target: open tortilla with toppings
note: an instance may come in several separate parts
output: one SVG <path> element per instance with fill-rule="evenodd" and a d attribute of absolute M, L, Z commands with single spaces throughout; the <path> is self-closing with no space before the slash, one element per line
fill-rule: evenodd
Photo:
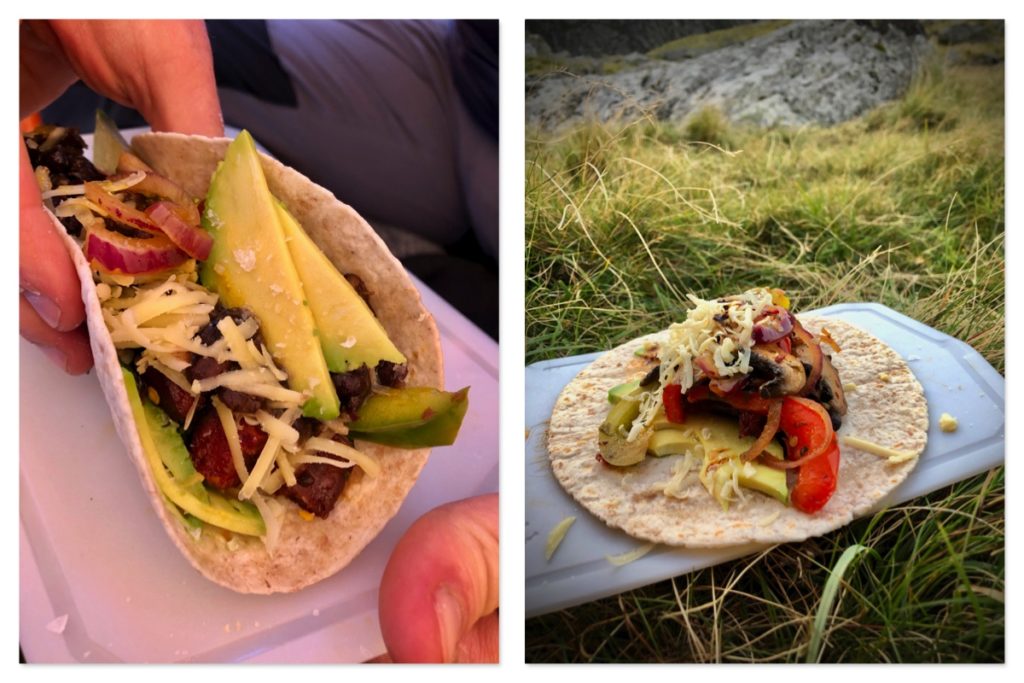
<path fill-rule="evenodd" d="M 295 591 L 332 575 L 350 563 L 397 512 L 428 459 L 429 448 L 397 447 L 356 440 L 358 451 L 375 464 L 375 476 L 368 476 L 365 467 L 351 467 L 339 497 L 330 512 L 311 514 L 285 496 L 276 496 L 272 508 L 277 517 L 272 548 L 258 536 L 233 533 L 200 522 L 179 510 L 164 494 L 146 451 L 146 437 L 136 421 L 139 398 L 129 373 L 124 371 L 104 315 L 92 265 L 83 253 L 82 243 L 72 237 L 55 217 L 54 221 L 65 237 L 79 275 L 96 371 L 119 433 L 169 537 L 195 568 L 212 581 L 239 592 L 266 593 Z M 406 360 L 409 387 L 442 387 L 443 380 L 442 357 L 437 327 L 404 268 L 357 212 L 299 173 L 262 154 L 258 160 L 270 190 L 340 273 L 356 275 L 374 295 L 369 303 L 377 319 Z M 206 197 L 210 183 L 232 140 L 157 133 L 136 136 L 131 149 L 158 174 L 177 184 L 197 200 Z M 104 298 L 110 297 L 110 287 L 100 282 Z M 281 414 L 264 403 L 264 413 Z M 345 426 L 340 427 L 338 442 L 344 441 Z M 266 517 L 266 502 L 258 510 Z M 244 319 L 232 329 L 244 327 Z M 147 394 L 143 384 L 143 404 Z M 233 497 L 236 487 L 225 498 Z"/>
<path fill-rule="evenodd" d="M 841 453 L 836 491 L 822 508 L 810 515 L 760 492 L 750 491 L 724 509 L 692 472 L 681 482 L 670 483 L 683 456 L 648 457 L 629 467 L 612 467 L 599 458 L 598 429 L 609 412 L 608 390 L 644 375 L 651 363 L 643 358 L 644 350 L 667 339 L 666 331 L 632 340 L 600 356 L 569 383 L 557 399 L 550 422 L 547 443 L 553 473 L 564 489 L 599 519 L 637 538 L 669 545 L 695 547 L 718 547 L 754 542 L 771 543 L 799 541 L 835 530 L 868 511 L 904 480 L 916 464 L 926 444 L 928 417 L 923 389 L 904 360 L 893 349 L 860 328 L 837 319 L 797 315 L 805 328 L 816 336 L 824 327 L 841 350 L 830 358 L 846 389 L 847 410 L 837 435 Z M 854 436 L 879 447 L 884 457 L 849 445 L 845 438 Z"/>

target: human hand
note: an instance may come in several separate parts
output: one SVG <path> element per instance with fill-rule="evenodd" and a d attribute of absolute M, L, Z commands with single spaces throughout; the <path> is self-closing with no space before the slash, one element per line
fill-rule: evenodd
<path fill-rule="evenodd" d="M 22 118 L 47 106 L 80 77 L 96 92 L 138 110 L 155 130 L 221 136 L 223 128 L 208 39 L 202 21 L 77 21 L 23 21 L 20 25 L 20 106 Z M 39 346 L 57 364 L 72 375 L 87 372 L 93 362 L 83 322 L 85 317 L 77 276 L 60 234 L 44 209 L 26 151 L 21 144 L 19 165 L 20 187 L 20 324 L 22 337 Z"/>
<path fill-rule="evenodd" d="M 444 505 L 425 514 L 409 528 L 392 553 L 382 579 L 379 597 L 379 615 L 382 634 L 391 659 L 396 662 L 498 662 L 498 607 L 499 593 L 498 494 L 489 494 Z"/>

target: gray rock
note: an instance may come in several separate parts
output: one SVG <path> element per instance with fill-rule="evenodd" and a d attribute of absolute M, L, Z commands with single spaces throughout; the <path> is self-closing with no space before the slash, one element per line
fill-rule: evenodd
<path fill-rule="evenodd" d="M 810 123 L 833 125 L 859 115 L 888 100 L 898 98 L 905 92 L 929 44 L 923 36 L 899 27 L 863 25 L 850 21 L 801 21 L 743 43 L 702 54 L 683 62 L 650 62 L 607 76 L 578 77 L 561 73 L 527 80 L 527 124 L 553 130 L 587 120 L 608 121 L 652 115 L 661 120 L 681 122 L 704 106 L 716 106 L 731 120 L 765 126 L 797 126 Z"/>

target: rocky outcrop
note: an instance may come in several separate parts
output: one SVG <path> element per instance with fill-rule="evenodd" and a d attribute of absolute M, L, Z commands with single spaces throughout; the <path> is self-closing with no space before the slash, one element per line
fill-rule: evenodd
<path fill-rule="evenodd" d="M 527 124 L 551 129 L 591 120 L 606 121 L 650 115 L 658 119 L 681 122 L 704 106 L 718 107 L 730 120 L 766 126 L 816 124 L 832 125 L 860 115 L 883 102 L 900 97 L 905 92 L 928 46 L 927 39 L 910 25 L 888 22 L 878 24 L 848 21 L 801 21 L 740 44 L 728 46 L 681 62 L 647 61 L 611 75 L 578 77 L 566 74 L 553 74 L 527 79 Z"/>

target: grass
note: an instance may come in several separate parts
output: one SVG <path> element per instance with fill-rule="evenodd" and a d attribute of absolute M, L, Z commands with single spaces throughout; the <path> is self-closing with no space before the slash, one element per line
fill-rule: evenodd
<path fill-rule="evenodd" d="M 556 137 L 528 131 L 526 175 L 526 362 L 606 349 L 682 318 L 685 292 L 709 297 L 760 285 L 784 287 L 799 311 L 845 301 L 877 301 L 972 344 L 1000 373 L 1004 367 L 1004 167 L 1003 68 L 999 65 L 926 69 L 903 98 L 838 127 L 765 130 L 715 123 L 713 132 L 730 146 L 696 140 L 693 127 L 675 127 L 649 119 L 615 127 L 584 126 Z M 526 622 L 528 662 L 702 661 L 818 661 L 968 662 L 1004 660 L 1004 474 L 1000 468 L 857 522 L 824 537 L 780 546 L 767 552 Z M 830 576 L 848 548 L 867 548 L 843 569 L 829 606 L 821 601 Z"/>
<path fill-rule="evenodd" d="M 646 56 L 656 59 L 674 59 L 678 55 L 695 56 L 731 45 L 741 43 L 777 30 L 792 23 L 790 20 L 770 20 L 740 25 L 720 30 L 686 36 L 666 43 L 649 51 Z"/>

